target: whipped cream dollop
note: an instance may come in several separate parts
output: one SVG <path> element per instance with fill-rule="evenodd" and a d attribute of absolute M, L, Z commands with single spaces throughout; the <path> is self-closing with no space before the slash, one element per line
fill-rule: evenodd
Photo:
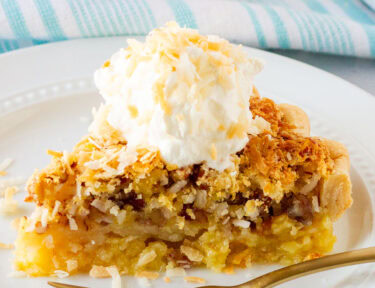
<path fill-rule="evenodd" d="M 120 131 L 131 148 L 148 147 L 158 149 L 163 160 L 179 167 L 205 162 L 210 167 L 221 171 L 232 166 L 231 155 L 243 149 L 248 141 L 248 134 L 256 134 L 267 128 L 267 122 L 260 117 L 253 120 L 249 107 L 249 99 L 252 94 L 253 78 L 262 68 L 261 62 L 246 55 L 240 46 L 234 45 L 216 36 L 202 36 L 195 30 L 180 27 L 175 23 L 168 23 L 164 28 L 152 30 L 144 43 L 133 40 L 128 40 L 128 47 L 117 52 L 95 73 L 94 80 L 109 110 L 107 121 L 111 126 Z"/>

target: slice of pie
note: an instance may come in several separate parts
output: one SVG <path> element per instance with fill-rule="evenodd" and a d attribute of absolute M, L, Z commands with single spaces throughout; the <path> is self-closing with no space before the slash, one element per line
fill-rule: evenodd
<path fill-rule="evenodd" d="M 47 167 L 34 173 L 28 182 L 28 194 L 26 201 L 36 203 L 35 213 L 20 220 L 15 253 L 15 267 L 32 276 L 50 275 L 63 270 L 70 274 L 88 272 L 95 276 L 103 276 L 104 267 L 116 267 L 121 274 L 137 275 L 146 271 L 162 271 L 179 267 L 188 268 L 200 265 L 220 272 L 237 267 L 249 267 L 254 263 L 273 263 L 290 264 L 321 256 L 331 250 L 335 242 L 332 225 L 352 203 L 348 153 L 345 147 L 338 142 L 310 136 L 308 117 L 300 108 L 286 104 L 277 105 L 272 100 L 260 97 L 253 85 L 253 76 L 261 70 L 261 62 L 246 55 L 240 47 L 214 36 L 201 36 L 197 31 L 179 27 L 171 22 L 164 27 L 153 31 L 143 43 L 129 40 L 129 47 L 114 54 L 95 74 L 95 82 L 105 101 L 96 113 L 88 135 L 77 144 L 71 153 L 48 151 L 53 160 Z"/>

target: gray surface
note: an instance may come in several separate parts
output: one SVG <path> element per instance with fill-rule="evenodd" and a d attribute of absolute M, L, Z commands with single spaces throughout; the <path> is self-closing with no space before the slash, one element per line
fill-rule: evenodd
<path fill-rule="evenodd" d="M 341 56 L 336 56 L 320 54 L 314 54 L 300 51 L 278 50 L 272 50 L 272 52 L 298 60 L 324 70 L 342 78 L 354 84 L 368 92 L 375 97 L 375 60 Z"/>

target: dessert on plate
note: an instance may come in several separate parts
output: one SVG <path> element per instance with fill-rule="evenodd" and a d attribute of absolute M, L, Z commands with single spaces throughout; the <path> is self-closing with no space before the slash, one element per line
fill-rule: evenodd
<path fill-rule="evenodd" d="M 241 48 L 215 36 L 202 36 L 197 31 L 179 27 L 174 23 L 169 23 L 164 27 L 152 31 L 143 43 L 133 40 L 128 40 L 128 47 L 117 52 L 95 73 L 95 82 L 105 102 L 96 111 L 88 134 L 69 152 L 48 151 L 53 160 L 46 168 L 36 171 L 28 181 L 26 201 L 35 203 L 36 207 L 31 216 L 22 218 L 19 224 L 15 255 L 15 268 L 33 276 L 51 275 L 62 270 L 70 274 L 88 272 L 93 276 L 102 276 L 106 267 L 115 267 L 120 274 L 139 275 L 146 271 L 164 271 L 178 267 L 187 268 L 201 266 L 220 272 L 237 267 L 249 267 L 254 263 L 273 263 L 290 264 L 321 256 L 331 250 L 335 241 L 332 225 L 351 204 L 351 184 L 349 176 L 349 159 L 346 147 L 334 141 L 310 136 L 308 116 L 298 107 L 286 104 L 276 104 L 271 100 L 260 96 L 253 84 L 253 78 L 262 68 L 262 63 L 257 59 L 249 57 Z"/>

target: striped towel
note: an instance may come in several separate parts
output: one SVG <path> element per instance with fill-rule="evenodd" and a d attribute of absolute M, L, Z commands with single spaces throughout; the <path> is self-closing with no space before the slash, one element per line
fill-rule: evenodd
<path fill-rule="evenodd" d="M 172 20 L 177 21 L 180 25 L 198 29 L 205 34 L 217 34 L 231 41 L 261 48 L 297 49 L 316 52 L 375 58 L 375 0 L 180 0 L 15 0 L 0 0 L 0 53 L 20 48 L 49 42 L 80 38 L 127 35 L 145 35 L 152 29 Z"/>

